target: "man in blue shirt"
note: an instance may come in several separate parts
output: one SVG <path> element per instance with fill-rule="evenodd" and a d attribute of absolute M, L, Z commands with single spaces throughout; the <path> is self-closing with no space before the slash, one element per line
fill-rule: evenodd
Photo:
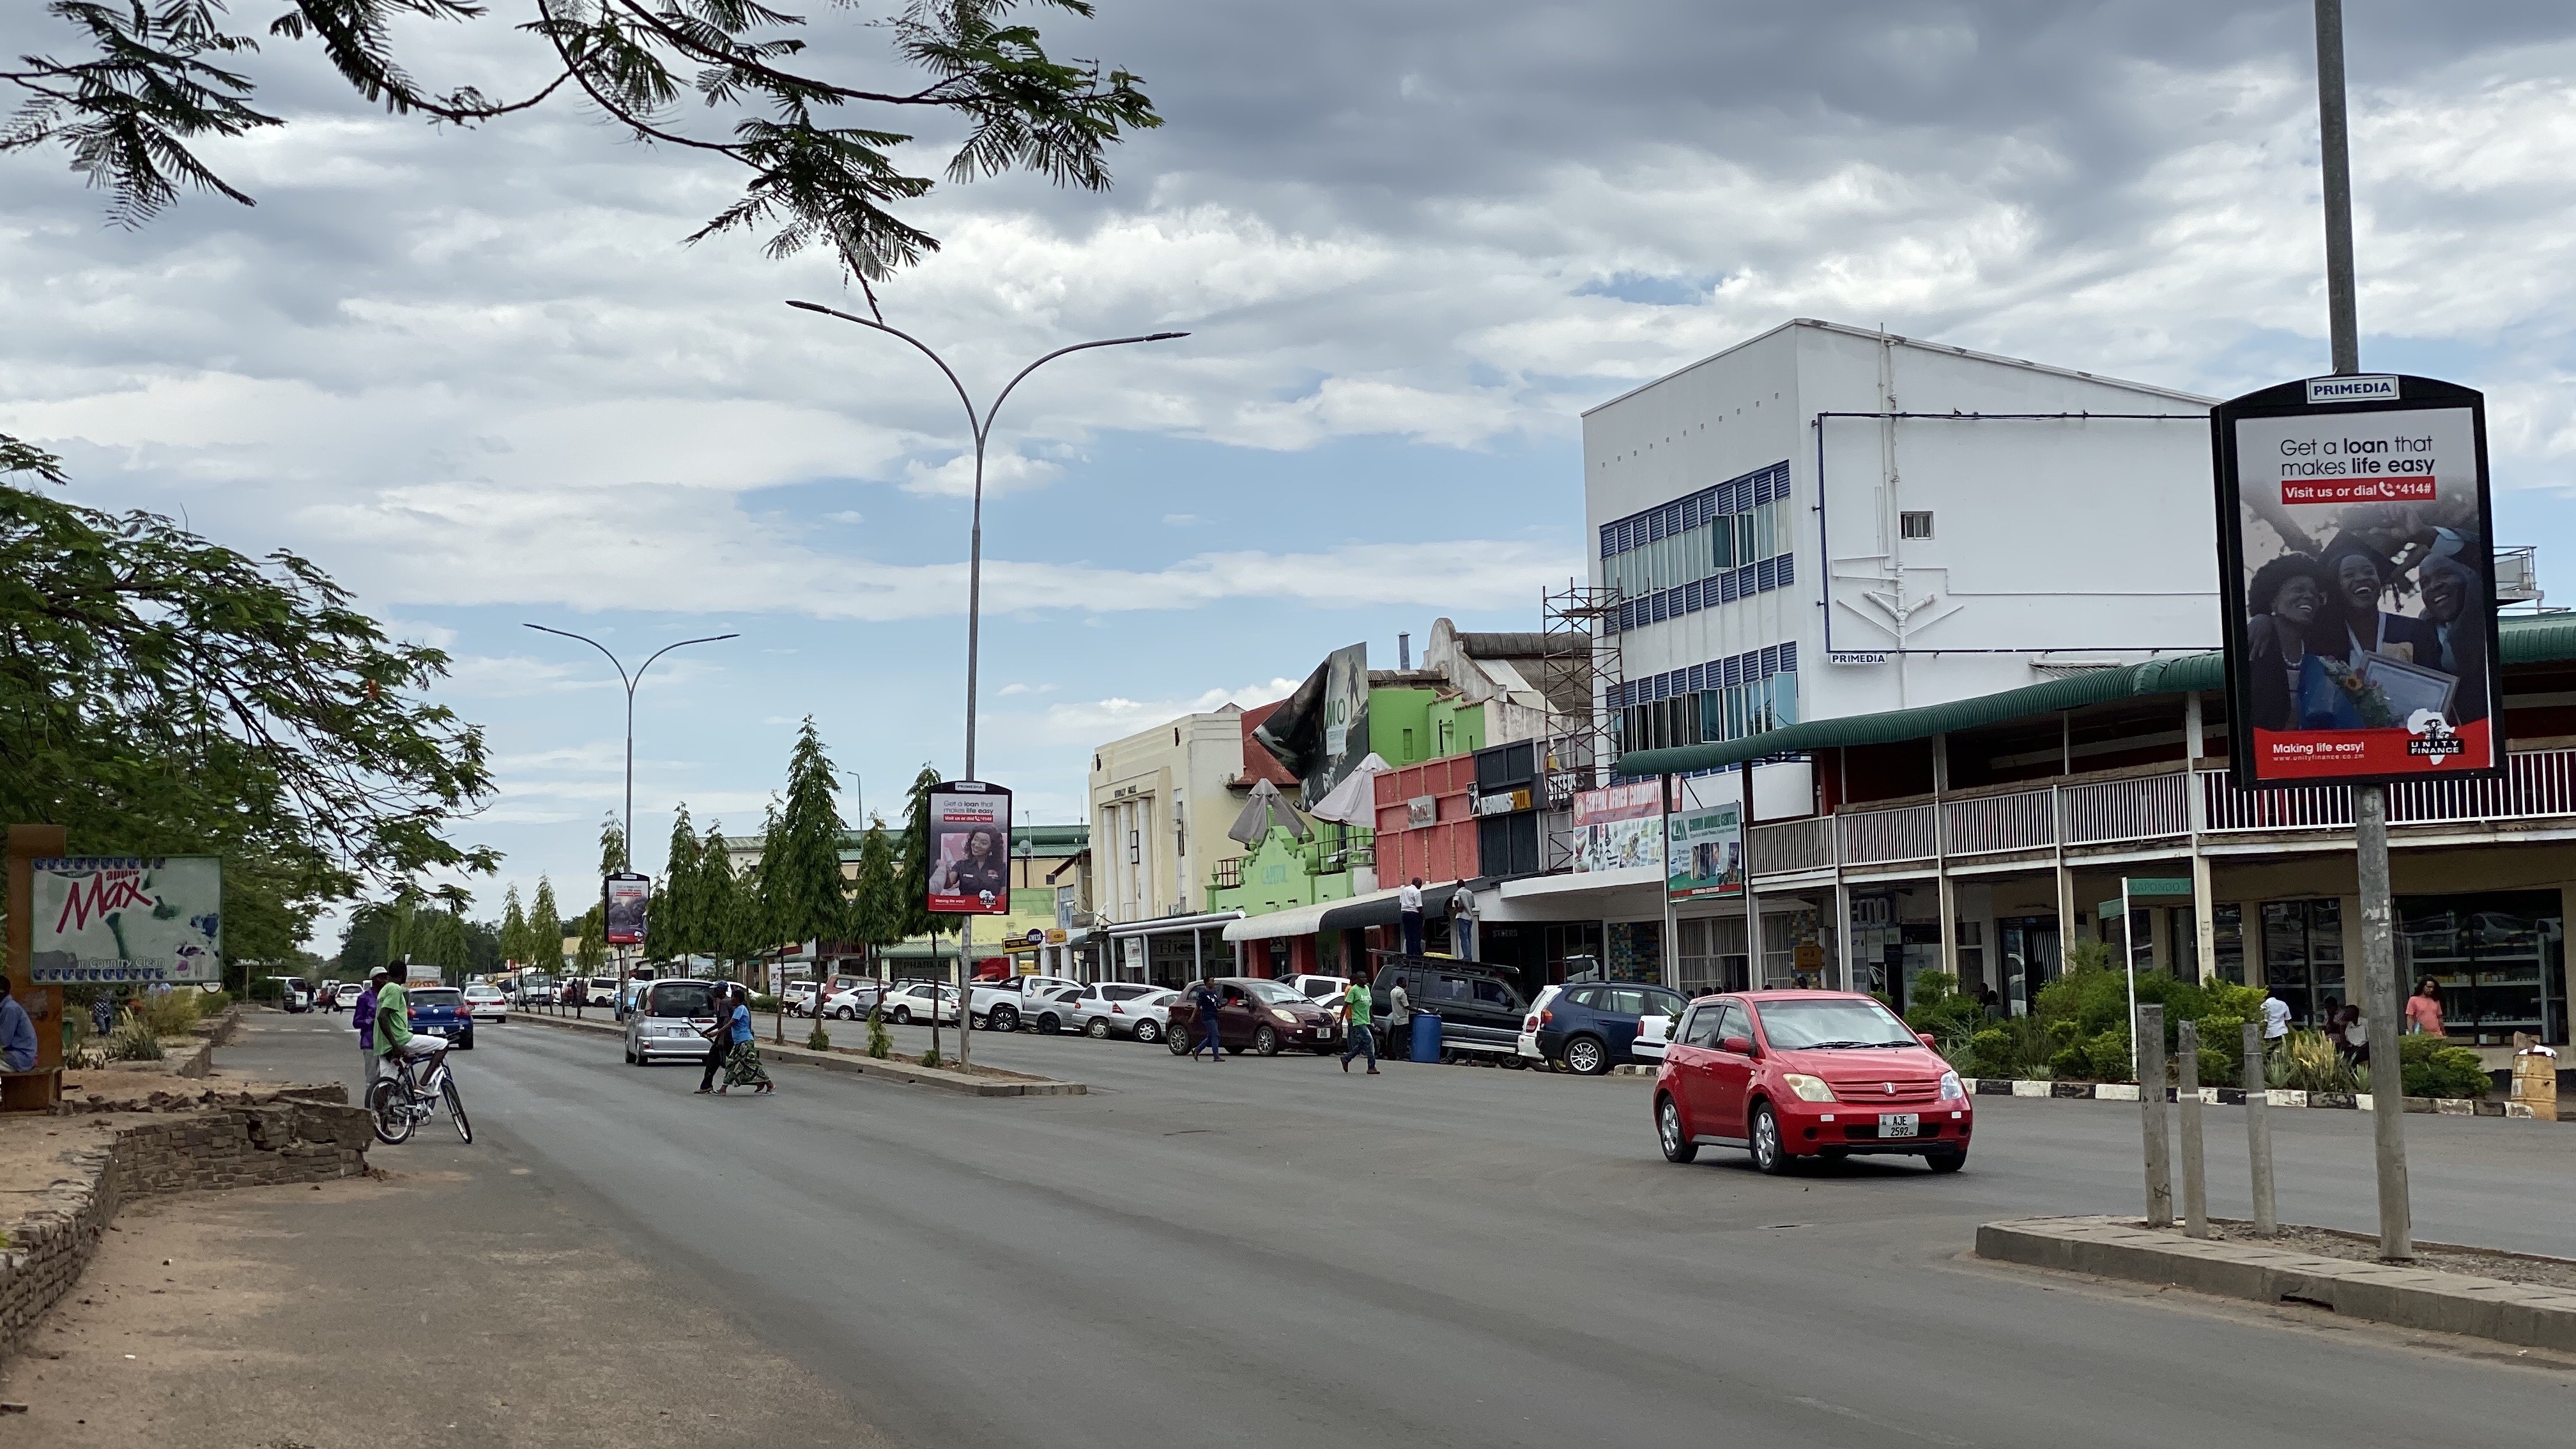
<path fill-rule="evenodd" d="M 7 978 L 0 975 L 0 1069 L 16 1072 L 30 1071 L 35 1067 L 38 1044 L 31 1018 L 24 1007 L 11 995 Z"/>

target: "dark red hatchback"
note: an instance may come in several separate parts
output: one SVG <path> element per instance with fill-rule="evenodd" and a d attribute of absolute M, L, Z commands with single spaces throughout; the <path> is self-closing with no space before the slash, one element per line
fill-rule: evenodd
<path fill-rule="evenodd" d="M 1964 1166 L 1973 1124 L 1973 1101 L 1948 1063 L 1884 1004 L 1864 994 L 1820 991 L 1757 991 L 1702 998 L 1690 1004 L 1665 1054 L 1652 1099 L 1656 1129 L 1664 1155 L 1674 1163 L 1692 1162 L 1702 1144 L 1745 1148 L 1763 1172 L 1782 1173 L 1798 1158 L 1836 1158 L 1857 1153 L 1920 1155 L 1936 1173 Z"/>

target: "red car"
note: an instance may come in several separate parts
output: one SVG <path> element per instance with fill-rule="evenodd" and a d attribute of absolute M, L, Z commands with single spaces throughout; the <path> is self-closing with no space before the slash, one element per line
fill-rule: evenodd
<path fill-rule="evenodd" d="M 1701 998 L 1690 1005 L 1664 1056 L 1652 1100 L 1658 1139 L 1668 1161 L 1690 1163 L 1703 1144 L 1746 1148 L 1761 1171 L 1778 1174 L 1800 1157 L 1838 1158 L 1857 1153 L 1919 1155 L 1936 1172 L 1955 1172 L 1965 1163 L 1973 1122 L 1973 1101 L 1948 1063 L 1884 1004 L 1864 994 L 1820 991 L 1758 991 Z"/>

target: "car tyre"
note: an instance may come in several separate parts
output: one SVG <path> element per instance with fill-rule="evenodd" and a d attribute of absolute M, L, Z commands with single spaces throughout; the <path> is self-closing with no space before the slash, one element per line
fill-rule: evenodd
<path fill-rule="evenodd" d="M 1769 1175 L 1782 1175 L 1790 1170 L 1791 1160 L 1784 1143 L 1776 1114 L 1768 1103 L 1758 1103 L 1754 1109 L 1750 1126 L 1750 1152 L 1754 1167 Z"/>
<path fill-rule="evenodd" d="M 1020 1027 L 1019 1015 L 1014 1008 L 1004 1005 L 996 1007 L 987 1013 L 983 1023 L 986 1029 L 1005 1032 L 1016 1032 Z"/>
<path fill-rule="evenodd" d="M 1182 1032 L 1169 1032 L 1166 1038 L 1166 1043 L 1171 1053 L 1176 1056 L 1188 1055 L 1190 1051 L 1187 1037 Z"/>
<path fill-rule="evenodd" d="M 1037 1024 L 1037 1029 L 1040 1034 L 1047 1035 L 1059 1034 L 1062 1030 L 1061 1022 L 1056 1016 L 1050 1013 L 1041 1016 Z"/>
<path fill-rule="evenodd" d="M 1110 1036 L 1109 1023 L 1105 1017 L 1091 1019 L 1085 1028 L 1084 1034 L 1092 1039 L 1105 1040 Z"/>
<path fill-rule="evenodd" d="M 1276 1031 L 1266 1023 L 1256 1028 L 1251 1042 L 1252 1048 L 1257 1054 L 1265 1057 L 1276 1056 L 1280 1049 L 1280 1039 Z"/>
<path fill-rule="evenodd" d="M 1597 1037 L 1582 1035 L 1569 1039 L 1563 1053 L 1563 1059 L 1568 1070 L 1577 1075 L 1600 1075 L 1606 1073 L 1610 1064 L 1605 1044 Z"/>
<path fill-rule="evenodd" d="M 1954 1173 L 1963 1168 L 1968 1154 L 1963 1150 L 1927 1154 L 1927 1164 L 1933 1172 L 1943 1174 Z"/>
<path fill-rule="evenodd" d="M 624 1049 L 623 1054 L 626 1065 L 638 1065 L 638 1056 L 633 1047 L 629 1046 Z"/>
<path fill-rule="evenodd" d="M 1656 1118 L 1659 1144 L 1666 1159 L 1675 1164 L 1685 1164 L 1695 1161 L 1699 1146 L 1685 1134 L 1677 1103 L 1669 1095 L 1658 1098 Z"/>
<path fill-rule="evenodd" d="M 894 1010 L 890 1018 L 892 1022 L 898 1025 L 909 1025 L 913 1019 L 908 1006 L 899 1005 Z"/>
<path fill-rule="evenodd" d="M 1504 1059 L 1503 1064 L 1507 1069 L 1516 1070 L 1524 1070 L 1528 1068 L 1529 1064 L 1528 1060 L 1516 1054 Z"/>
<path fill-rule="evenodd" d="M 1163 1034 L 1162 1028 L 1156 1023 L 1150 1020 L 1139 1020 L 1134 1029 L 1136 1039 L 1144 1043 L 1150 1044 L 1161 1039 Z"/>

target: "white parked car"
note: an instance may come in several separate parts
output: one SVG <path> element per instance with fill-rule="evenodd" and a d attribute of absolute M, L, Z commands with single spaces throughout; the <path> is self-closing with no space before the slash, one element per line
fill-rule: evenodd
<path fill-rule="evenodd" d="M 1564 989 L 1563 985 L 1551 984 L 1540 988 L 1524 1016 L 1516 1047 L 1516 1060 L 1512 1065 L 1543 1068 L 1551 1065 L 1536 1041 L 1543 1014 Z"/>
<path fill-rule="evenodd" d="M 1169 1005 L 1179 994 L 1171 989 L 1130 982 L 1105 982 L 1088 985 L 1071 1003 L 1072 1019 L 1067 1028 L 1100 1040 L 1123 1035 L 1145 1043 L 1160 1042 L 1167 1031 Z"/>
<path fill-rule="evenodd" d="M 864 982 L 834 992 L 825 998 L 822 1015 L 846 1021 L 858 1020 L 867 1017 L 887 988 L 875 982 Z"/>
<path fill-rule="evenodd" d="M 933 982 L 910 982 L 898 986 L 888 992 L 885 998 L 884 1019 L 896 1024 L 908 1024 L 917 1020 L 927 1022 L 933 1020 Z M 953 1026 L 958 1017 L 958 995 L 955 987 L 939 983 L 936 988 L 936 1021 Z"/>
<path fill-rule="evenodd" d="M 463 987 L 463 997 L 470 1014 L 478 1020 L 488 1020 L 506 1023 L 509 1002 L 503 992 L 493 985 L 477 983 Z"/>
<path fill-rule="evenodd" d="M 791 1016 L 810 1016 L 818 991 L 817 983 L 810 980 L 789 982 L 782 993 L 781 999 L 787 1014 Z"/>
<path fill-rule="evenodd" d="M 1313 974 L 1296 974 L 1285 979 L 1285 984 L 1309 1000 L 1328 1006 L 1338 1003 L 1347 991 L 1350 982 L 1345 977 Z"/>

